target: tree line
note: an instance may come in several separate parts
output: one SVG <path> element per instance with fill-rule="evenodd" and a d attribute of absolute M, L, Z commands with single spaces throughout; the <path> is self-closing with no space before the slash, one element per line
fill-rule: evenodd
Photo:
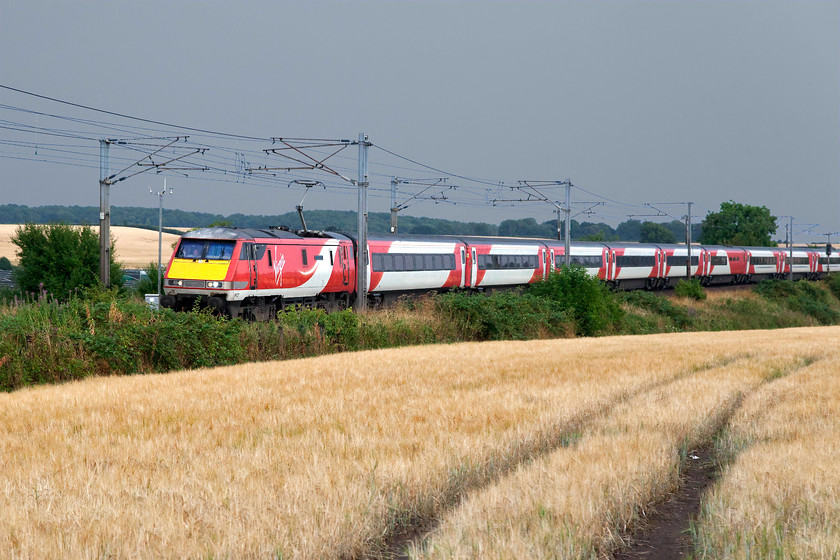
<path fill-rule="evenodd" d="M 557 220 L 551 220 L 540 223 L 533 218 L 511 219 L 495 224 L 410 216 L 400 216 L 398 222 L 399 234 L 423 234 L 557 238 Z M 572 221 L 570 225 L 571 239 L 583 241 L 615 241 L 671 243 L 685 240 L 685 224 L 676 220 L 666 223 L 643 222 L 631 218 L 614 227 L 602 222 Z M 266 228 L 270 226 L 286 225 L 295 229 L 300 226 L 298 215 L 294 212 L 277 215 L 216 214 L 163 209 L 163 229 L 179 227 L 205 227 L 222 224 L 245 228 Z M 34 207 L 12 204 L 0 205 L 0 223 L 11 224 L 33 223 L 38 224 L 58 223 L 84 225 L 99 225 L 99 208 L 91 206 L 62 206 L 54 205 Z M 311 210 L 304 213 L 310 229 L 353 233 L 358 225 L 355 211 Z M 111 225 L 158 229 L 159 210 L 153 207 L 111 207 Z M 390 213 L 374 212 L 369 214 L 369 232 L 376 234 L 390 233 Z M 702 224 L 693 224 L 692 237 L 698 239 L 702 228 Z"/>

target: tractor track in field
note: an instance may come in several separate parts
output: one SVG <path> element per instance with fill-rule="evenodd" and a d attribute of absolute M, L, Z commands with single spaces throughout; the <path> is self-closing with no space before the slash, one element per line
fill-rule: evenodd
<path fill-rule="evenodd" d="M 461 500 L 470 494 L 492 485 L 521 466 L 529 463 L 558 449 L 571 446 L 580 439 L 584 430 L 591 424 L 592 420 L 606 412 L 618 403 L 626 401 L 659 388 L 676 382 L 688 376 L 728 365 L 739 360 L 751 358 L 749 353 L 740 352 L 681 371 L 671 377 L 644 384 L 631 391 L 627 391 L 617 394 L 613 399 L 596 409 L 550 428 L 547 434 L 525 445 L 511 454 L 513 458 L 507 461 L 491 461 L 494 467 L 474 482 L 460 485 L 450 493 L 439 498 L 440 508 L 432 518 L 412 519 L 385 535 L 383 540 L 354 558 L 400 559 L 410 559 L 409 551 L 413 545 L 419 545 L 427 534 L 436 528 L 445 514 L 457 507 Z"/>
<path fill-rule="evenodd" d="M 722 459 L 716 455 L 714 441 L 720 434 L 740 406 L 740 401 L 722 421 L 719 428 L 711 439 L 689 451 L 681 465 L 679 488 L 653 507 L 645 522 L 624 540 L 629 543 L 628 547 L 614 554 L 614 560 L 669 560 L 689 557 L 693 551 L 694 545 L 690 531 L 692 522 L 700 512 L 703 493 L 719 478 Z M 795 372 L 819 360 L 817 356 L 810 356 L 786 369 L 779 370 L 764 381 L 756 390 L 765 385 Z"/>
<path fill-rule="evenodd" d="M 693 541 L 689 531 L 691 520 L 699 513 L 703 494 L 718 478 L 718 462 L 715 456 L 713 443 L 710 442 L 688 452 L 681 471 L 680 488 L 655 507 L 654 512 L 648 516 L 644 525 L 628 537 L 630 547 L 613 555 L 615 560 L 670 560 L 688 557 L 693 550 Z"/>

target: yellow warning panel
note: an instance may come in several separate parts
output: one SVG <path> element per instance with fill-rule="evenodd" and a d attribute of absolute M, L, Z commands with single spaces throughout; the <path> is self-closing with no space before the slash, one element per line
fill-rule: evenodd
<path fill-rule="evenodd" d="M 179 259 L 173 259 L 167 278 L 178 279 L 224 280 L 227 274 L 230 263 L 231 261 Z"/>

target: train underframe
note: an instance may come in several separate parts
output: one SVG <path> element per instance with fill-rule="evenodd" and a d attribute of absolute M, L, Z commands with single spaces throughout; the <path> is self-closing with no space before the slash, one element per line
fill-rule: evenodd
<path fill-rule="evenodd" d="M 217 315 L 256 321 L 264 321 L 274 319 L 278 312 L 293 308 L 320 308 L 330 312 L 338 311 L 349 308 L 352 304 L 353 298 L 351 293 L 327 293 L 312 297 L 288 298 L 281 296 L 251 296 L 239 301 L 227 301 L 223 295 L 213 294 L 200 295 L 192 294 L 166 295 L 161 298 L 161 306 L 173 309 L 176 311 L 207 310 Z"/>

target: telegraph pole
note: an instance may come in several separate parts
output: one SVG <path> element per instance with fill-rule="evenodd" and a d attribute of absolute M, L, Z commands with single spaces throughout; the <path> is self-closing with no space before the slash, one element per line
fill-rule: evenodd
<path fill-rule="evenodd" d="M 571 199 L 571 188 L 572 184 L 570 179 L 568 177 L 565 182 L 565 206 L 563 210 L 565 214 L 564 241 L 564 263 L 566 267 L 570 267 L 570 243 Z"/>
<path fill-rule="evenodd" d="M 100 280 L 106 288 L 110 288 L 111 284 L 110 277 L 110 190 L 111 182 L 109 179 L 109 154 L 110 140 L 100 140 L 100 212 L 99 216 L 100 224 L 99 230 L 100 246 L 100 265 L 99 270 L 100 276 Z"/>
<path fill-rule="evenodd" d="M 128 140 L 106 139 L 100 141 L 100 271 L 100 280 L 107 289 L 111 287 L 110 273 L 110 187 L 117 183 L 155 168 L 159 174 L 163 170 L 177 169 L 182 170 L 197 170 L 206 171 L 210 169 L 205 166 L 195 167 L 172 167 L 167 165 L 196 154 L 204 153 L 207 148 L 189 148 L 190 152 L 174 156 L 163 162 L 156 163 L 152 158 L 168 149 L 181 140 L 187 141 L 187 136 L 163 138 L 169 142 L 160 146 L 151 145 L 157 149 L 112 175 L 109 171 L 109 148 L 111 144 L 124 145 L 129 145 L 134 142 Z M 121 175 L 136 165 L 142 169 L 126 175 Z"/>
<path fill-rule="evenodd" d="M 832 232 L 828 233 L 821 234 L 827 236 L 827 241 L 825 250 L 826 256 L 826 272 L 830 273 L 831 270 L 830 265 L 830 259 L 832 251 L 831 240 L 831 236 L 834 235 L 840 234 L 840 232 Z"/>
<path fill-rule="evenodd" d="M 162 277 L 163 273 L 162 260 L 162 201 L 167 189 L 166 184 L 166 178 L 164 178 L 164 182 L 163 189 L 156 193 L 150 188 L 150 193 L 158 195 L 159 201 L 159 237 L 157 279 L 157 283 L 158 303 L 162 294 Z M 170 186 L 169 192 L 171 195 L 173 191 Z"/>
<path fill-rule="evenodd" d="M 790 216 L 789 220 L 789 245 L 788 280 L 793 280 L 793 223 L 793 218 L 794 217 Z"/>
<path fill-rule="evenodd" d="M 367 293 L 368 239 L 368 212 L 367 208 L 368 172 L 367 157 L 369 144 L 367 135 L 359 132 L 358 171 L 358 224 L 357 271 L 357 311 L 362 312 L 366 311 L 367 303 L 366 299 Z"/>
<path fill-rule="evenodd" d="M 687 202 L 686 231 L 687 258 L 686 275 L 686 281 L 691 281 L 691 246 L 692 242 L 691 227 L 691 207 L 694 202 Z"/>
<path fill-rule="evenodd" d="M 665 216 L 672 218 L 672 220 L 678 221 L 680 219 L 658 208 L 657 206 L 668 205 L 679 205 L 686 204 L 687 208 L 687 212 L 685 216 L 686 229 L 685 240 L 687 250 L 686 271 L 686 281 L 691 281 L 692 277 L 691 272 L 691 247 L 692 243 L 691 220 L 691 208 L 694 203 L 690 201 L 685 202 L 671 202 L 645 203 L 646 206 L 657 210 L 658 214 L 654 215 L 628 215 L 628 217 L 645 216 L 650 216 L 654 217 Z M 699 267 L 699 258 L 698 260 L 698 269 Z"/>
<path fill-rule="evenodd" d="M 570 235 L 571 213 L 571 179 L 568 178 L 564 181 L 538 181 L 518 180 L 519 186 L 510 188 L 526 192 L 528 198 L 512 199 L 497 199 L 493 200 L 494 205 L 498 202 L 545 202 L 554 206 L 557 216 L 557 239 L 561 240 L 561 212 L 565 213 L 564 224 L 564 263 L 567 268 L 570 264 Z M 559 204 L 542 192 L 537 188 L 556 186 L 565 185 L 565 207 Z M 595 202 L 587 209 L 577 214 L 583 213 L 597 205 L 605 204 L 602 202 Z"/>
<path fill-rule="evenodd" d="M 390 230 L 392 234 L 397 234 L 397 215 L 398 211 L 396 199 L 397 197 L 397 186 L 399 181 L 396 177 L 392 177 L 391 182 L 391 206 L 390 210 L 391 214 L 390 223 Z"/>

